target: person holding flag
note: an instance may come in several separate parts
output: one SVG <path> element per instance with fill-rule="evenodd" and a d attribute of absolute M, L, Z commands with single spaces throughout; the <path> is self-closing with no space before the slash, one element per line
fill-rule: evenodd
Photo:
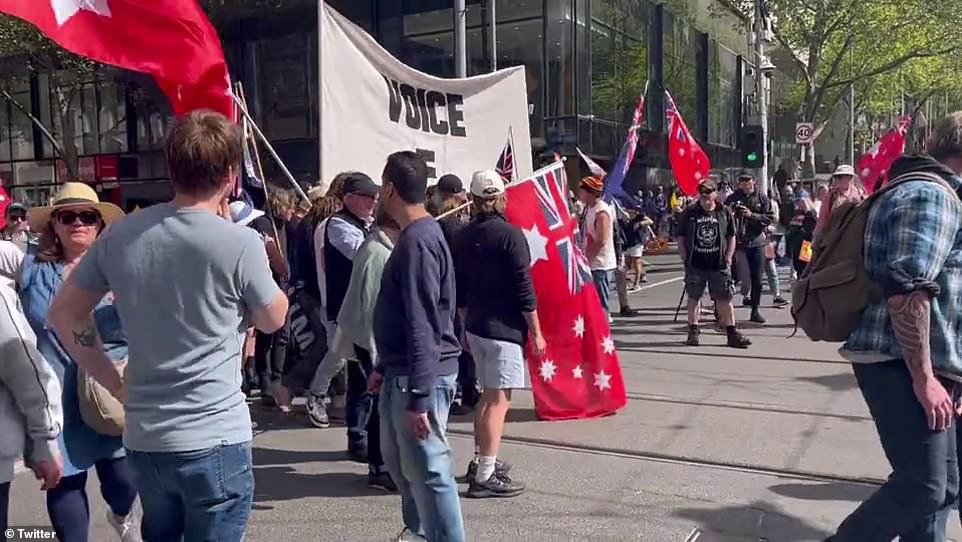
<path fill-rule="evenodd" d="M 467 476 L 469 487 L 467 495 L 474 498 L 513 497 L 524 491 L 524 484 L 507 477 L 507 466 L 503 461 L 498 463 L 497 455 L 513 390 L 525 388 L 525 368 L 524 349 L 530 330 L 532 351 L 538 359 L 544 356 L 546 344 L 538 317 L 537 302 L 531 277 L 531 257 L 526 239 L 520 228 L 507 222 L 503 214 L 507 204 L 504 181 L 496 171 L 480 171 L 474 174 L 471 184 L 473 220 L 459 235 L 454 251 L 458 310 L 465 322 L 467 343 L 474 357 L 483 391 L 474 423 L 476 455 L 469 466 Z"/>

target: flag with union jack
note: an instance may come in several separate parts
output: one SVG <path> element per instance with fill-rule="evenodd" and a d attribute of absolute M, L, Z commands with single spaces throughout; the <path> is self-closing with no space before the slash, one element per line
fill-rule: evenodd
<path fill-rule="evenodd" d="M 691 196 L 697 194 L 699 184 L 709 176 L 711 167 L 709 158 L 691 134 L 670 94 L 666 90 L 665 94 L 667 105 L 666 113 L 669 134 L 668 143 L 669 158 L 677 185 L 684 194 Z"/>
<path fill-rule="evenodd" d="M 495 169 L 500 176 L 507 182 L 511 182 L 515 180 L 515 165 L 513 153 L 513 143 L 510 134 L 499 158 Z"/>
<path fill-rule="evenodd" d="M 617 199 L 624 205 L 628 207 L 639 208 L 642 202 L 630 194 L 623 188 L 627 175 L 635 156 L 639 141 L 639 131 L 643 123 L 645 103 L 648 86 L 647 82 L 638 101 L 623 146 L 617 160 L 605 178 L 603 193 L 603 198 L 610 203 L 613 199 Z"/>
<path fill-rule="evenodd" d="M 506 219 L 524 232 L 531 255 L 531 274 L 538 301 L 538 315 L 547 344 L 546 356 L 538 360 L 528 351 L 527 360 L 532 383 L 536 413 L 540 419 L 551 420 L 585 418 L 612 414 L 626 405 L 626 393 L 614 341 L 611 336 L 607 315 L 600 303 L 587 260 L 575 241 L 576 218 L 571 215 L 567 203 L 568 188 L 563 161 L 559 161 L 540 170 L 531 177 L 508 185 Z"/>

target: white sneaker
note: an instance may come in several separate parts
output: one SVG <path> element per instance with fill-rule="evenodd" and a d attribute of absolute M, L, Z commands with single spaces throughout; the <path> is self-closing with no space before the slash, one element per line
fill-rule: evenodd
<path fill-rule="evenodd" d="M 121 542 L 142 542 L 139 526 L 136 520 L 135 515 L 132 510 L 126 517 L 119 516 L 108 510 L 107 513 L 107 521 L 118 535 Z"/>
<path fill-rule="evenodd" d="M 418 534 L 413 532 L 409 529 L 405 528 L 398 536 L 396 540 L 398 542 L 425 542 L 428 540 L 426 538 Z"/>

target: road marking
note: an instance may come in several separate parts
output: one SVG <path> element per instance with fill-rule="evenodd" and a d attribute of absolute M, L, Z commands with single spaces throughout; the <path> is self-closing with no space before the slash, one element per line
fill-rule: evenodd
<path fill-rule="evenodd" d="M 680 276 L 643 286 L 637 290 L 629 291 L 629 295 L 660 286 L 677 282 L 684 280 L 684 275 Z"/>

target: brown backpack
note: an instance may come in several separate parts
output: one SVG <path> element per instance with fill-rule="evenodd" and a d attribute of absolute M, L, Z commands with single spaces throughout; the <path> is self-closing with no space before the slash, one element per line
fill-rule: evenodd
<path fill-rule="evenodd" d="M 801 328 L 812 341 L 844 342 L 857 327 L 864 311 L 870 303 L 881 298 L 881 291 L 876 283 L 870 279 L 865 268 L 863 252 L 865 231 L 870 209 L 881 195 L 896 188 L 901 182 L 921 180 L 937 183 L 953 194 L 957 193 L 944 179 L 936 174 L 916 171 L 899 176 L 862 202 L 845 202 L 834 210 L 823 209 L 831 213 L 827 223 L 813 244 L 813 256 L 808 266 L 792 287 L 792 312 L 797 328 Z"/>

